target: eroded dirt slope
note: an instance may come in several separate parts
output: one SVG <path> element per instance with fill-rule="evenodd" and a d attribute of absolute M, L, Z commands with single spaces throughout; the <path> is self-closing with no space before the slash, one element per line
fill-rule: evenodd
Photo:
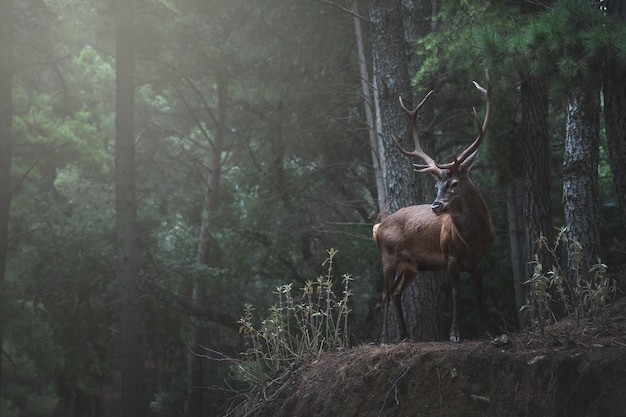
<path fill-rule="evenodd" d="M 235 415 L 262 417 L 301 416 L 482 416 L 565 416 L 569 417 L 584 416 L 626 416 L 626 300 L 622 299 L 609 310 L 609 318 L 602 327 L 578 326 L 565 322 L 549 329 L 541 335 L 526 333 L 510 335 L 507 343 L 496 344 L 489 340 L 460 343 L 404 343 L 386 346 L 364 346 L 338 353 L 325 353 L 312 362 L 304 364 L 277 379 L 273 384 L 238 409 Z"/>

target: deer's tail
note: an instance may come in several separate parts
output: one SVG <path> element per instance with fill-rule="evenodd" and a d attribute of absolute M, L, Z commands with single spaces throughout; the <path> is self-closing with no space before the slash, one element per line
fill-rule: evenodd
<path fill-rule="evenodd" d="M 378 223 L 374 225 L 372 231 L 374 241 L 375 240 L 377 240 L 377 231 L 380 225 L 380 223 Z"/>

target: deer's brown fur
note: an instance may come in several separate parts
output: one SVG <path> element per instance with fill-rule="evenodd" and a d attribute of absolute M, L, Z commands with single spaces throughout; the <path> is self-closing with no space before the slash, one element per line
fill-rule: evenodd
<path fill-rule="evenodd" d="M 479 314 L 482 320 L 484 315 L 482 300 L 482 279 L 485 256 L 492 244 L 495 236 L 490 216 L 483 197 L 469 177 L 469 173 L 486 130 L 491 112 L 490 82 L 487 91 L 475 83 L 476 87 L 484 94 L 487 100 L 487 109 L 482 127 L 478 122 L 479 133 L 474 142 L 452 162 L 444 165 L 438 164 L 421 149 L 415 123 L 416 114 L 430 94 L 413 110 L 408 110 L 400 103 L 411 120 L 415 150 L 411 152 L 403 151 L 407 155 L 421 159 L 426 164 L 416 166 L 417 172 L 430 172 L 436 178 L 437 197 L 432 204 L 416 205 L 400 209 L 373 227 L 373 235 L 381 254 L 384 278 L 382 343 L 387 343 L 387 313 L 390 300 L 394 302 L 402 339 L 408 337 L 401 302 L 401 294 L 422 271 L 448 270 L 452 289 L 452 323 L 450 331 L 450 340 L 456 342 L 460 340 L 457 318 L 459 295 L 458 289 L 460 272 L 471 273 Z"/>

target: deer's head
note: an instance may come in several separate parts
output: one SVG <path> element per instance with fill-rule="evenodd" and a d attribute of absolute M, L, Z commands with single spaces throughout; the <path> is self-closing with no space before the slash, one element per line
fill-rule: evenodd
<path fill-rule="evenodd" d="M 434 213 L 438 215 L 455 211 L 463 202 L 466 196 L 473 193 L 467 191 L 474 191 L 475 187 L 469 178 L 469 173 L 480 145 L 485 135 L 491 114 L 491 83 L 487 72 L 487 90 L 474 81 L 476 88 L 483 93 L 486 99 L 486 110 L 484 119 L 481 124 L 474 107 L 473 114 L 479 131 L 477 136 L 472 143 L 451 162 L 444 164 L 440 164 L 423 151 L 420 143 L 416 121 L 416 115 L 420 109 L 433 92 L 432 89 L 413 110 L 407 109 L 400 97 L 400 105 L 411 121 L 411 131 L 415 147 L 414 151 L 406 151 L 400 147 L 401 151 L 408 156 L 420 159 L 425 163 L 421 164 L 414 164 L 415 171 L 419 172 L 430 173 L 435 177 L 437 194 L 436 198 L 431 207 Z"/>

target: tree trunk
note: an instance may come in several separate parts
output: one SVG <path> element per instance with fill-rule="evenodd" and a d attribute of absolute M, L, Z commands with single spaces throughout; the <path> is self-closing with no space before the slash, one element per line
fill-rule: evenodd
<path fill-rule="evenodd" d="M 415 333 L 414 339 L 422 341 L 441 340 L 441 307 L 440 302 L 441 280 L 445 274 L 441 272 L 421 272 L 415 284 L 405 292 L 404 297 L 410 300 L 418 300 L 405 303 L 405 310 L 408 316 L 407 325 L 413 328 Z M 426 35 L 434 29 L 433 20 L 436 10 L 436 0 L 402 0 L 404 37 L 405 41 L 407 69 L 410 86 L 413 79 L 423 64 L 423 58 L 416 53 L 418 39 Z M 434 114 L 432 102 L 427 102 L 417 115 L 416 120 L 423 149 L 430 155 L 434 154 L 434 145 L 432 132 L 428 130 L 434 118 Z M 418 187 L 416 191 L 418 195 L 417 202 L 430 204 L 436 198 L 432 175 L 417 175 Z M 414 103 L 419 103 L 432 87 L 431 83 L 417 86 L 411 89 L 411 98 Z M 415 324 L 410 318 L 415 317 Z"/>
<path fill-rule="evenodd" d="M 377 133 L 374 116 L 374 112 L 373 95 L 370 86 L 370 78 L 365 51 L 364 40 L 361 19 L 359 15 L 357 0 L 352 0 L 351 9 L 353 14 L 353 18 L 359 63 L 359 70 L 361 82 L 361 91 L 363 98 L 367 130 L 372 159 L 372 163 L 376 185 L 378 206 L 379 213 L 385 212 L 386 190 L 384 184 L 384 179 L 383 170 L 384 160 L 380 152 L 380 144 Z"/>
<path fill-rule="evenodd" d="M 626 226 L 626 65 L 620 63 L 615 50 L 609 48 L 606 58 L 604 80 L 604 117 L 610 165 L 613 173 L 613 180 L 621 209 L 622 221 Z M 609 16 L 619 20 L 622 24 L 626 24 L 626 3 L 622 0 L 606 0 L 605 5 Z"/>
<path fill-rule="evenodd" d="M 521 328 L 527 326 L 527 320 L 524 314 L 520 310 L 526 303 L 527 295 L 527 291 L 523 283 L 528 279 L 526 275 L 526 269 L 528 262 L 527 253 L 524 248 L 526 242 L 525 235 L 524 208 L 525 196 L 524 185 L 517 181 L 510 184 L 507 190 L 507 206 L 508 228 L 515 295 L 515 299 L 517 311 L 518 321 Z"/>
<path fill-rule="evenodd" d="M 567 237 L 579 243 L 583 247 L 579 254 L 571 244 L 568 251 L 568 265 L 566 273 L 571 284 L 576 277 L 576 270 L 580 273 L 581 278 L 586 278 L 592 265 L 597 264 L 600 254 L 599 211 L 598 183 L 600 98 L 598 89 L 591 87 L 580 87 L 574 90 L 568 100 L 567 111 L 565 144 L 563 168 L 563 200 Z"/>
<path fill-rule="evenodd" d="M 413 143 L 408 137 L 407 120 L 398 103 L 398 97 L 402 95 L 408 105 L 413 99 L 410 78 L 416 69 L 408 64 L 415 48 L 414 40 L 422 34 L 412 32 L 418 30 L 415 21 L 403 21 L 423 6 L 424 1 L 386 0 L 374 0 L 370 9 L 370 18 L 372 25 L 372 44 L 376 85 L 376 96 L 381 125 L 379 129 L 382 141 L 385 185 L 387 196 L 385 207 L 390 214 L 401 208 L 424 201 L 421 183 L 413 171 L 412 164 L 396 147 L 395 140 L 408 149 L 412 149 Z M 418 283 L 409 287 L 403 294 L 402 301 L 405 312 L 409 337 L 415 340 L 435 340 L 440 338 L 439 311 L 439 281 L 424 274 L 418 278 Z M 394 313 L 390 313 L 390 329 L 397 329 Z M 422 18 L 429 23 L 430 12 Z M 430 31 L 430 24 L 426 25 Z"/>
<path fill-rule="evenodd" d="M 522 80 L 521 87 L 522 131 L 521 146 L 523 163 L 522 170 L 524 193 L 523 211 L 524 229 L 525 233 L 521 242 L 519 257 L 524 260 L 521 281 L 525 281 L 533 276 L 533 266 L 531 262 L 536 254 L 545 271 L 551 270 L 552 260 L 545 250 L 538 250 L 535 242 L 543 235 L 552 243 L 553 231 L 550 195 L 550 157 L 548 125 L 548 87 L 546 78 L 541 76 L 533 77 L 527 74 L 520 74 Z M 527 287 L 516 285 L 516 299 L 526 301 Z M 520 315 L 520 326 L 524 327 L 528 322 Z"/>
<path fill-rule="evenodd" d="M 402 4 L 402 0 L 375 0 L 370 10 L 370 18 L 373 26 L 372 41 L 374 60 L 374 68 L 376 79 L 382 126 L 386 184 L 389 212 L 393 213 L 399 209 L 416 203 L 420 198 L 418 178 L 414 175 L 411 161 L 401 153 L 395 145 L 394 138 L 406 149 L 411 149 L 412 142 L 408 140 L 407 129 L 407 121 L 398 103 L 398 97 L 403 95 L 406 103 L 410 102 L 411 94 L 406 57 L 406 49 L 404 38 Z"/>
<path fill-rule="evenodd" d="M 133 1 L 119 0 L 115 3 L 116 31 L 116 115 L 115 172 L 117 247 L 118 274 L 120 285 L 120 360 L 122 383 L 122 415 L 126 417 L 137 417 L 147 414 L 143 358 L 139 280 L 139 255 L 137 237 L 137 215 L 135 183 L 134 107 L 134 90 Z"/>
<path fill-rule="evenodd" d="M 213 139 L 210 144 L 209 166 L 207 176 L 197 249 L 197 262 L 202 265 L 209 266 L 215 262 L 211 239 L 211 232 L 214 227 L 213 219 L 218 207 L 219 197 L 219 191 L 222 167 L 222 154 L 224 141 L 228 90 L 227 84 L 224 77 L 219 76 L 216 82 L 218 104 L 217 102 L 216 122 Z M 190 317 L 190 331 L 189 350 L 187 354 L 188 382 L 187 415 L 191 417 L 203 417 L 205 409 L 205 402 L 204 393 L 206 389 L 204 374 L 203 358 L 197 355 L 203 350 L 203 339 L 207 338 L 200 319 L 196 317 Z M 206 289 L 203 283 L 196 278 L 193 283 L 191 303 L 193 307 L 203 308 L 206 302 Z"/>
<path fill-rule="evenodd" d="M 0 307 L 4 307 L 6 262 L 8 249 L 8 238 L 9 216 L 12 195 L 11 182 L 12 146 L 13 138 L 12 133 L 13 103 L 12 99 L 13 73 L 10 63 L 14 62 L 12 49 L 14 45 L 13 4 L 11 0 L 0 3 Z M 0 381 L 2 378 L 3 340 L 3 322 L 0 318 Z M 0 398 L 2 398 L 2 386 L 0 382 Z"/>

